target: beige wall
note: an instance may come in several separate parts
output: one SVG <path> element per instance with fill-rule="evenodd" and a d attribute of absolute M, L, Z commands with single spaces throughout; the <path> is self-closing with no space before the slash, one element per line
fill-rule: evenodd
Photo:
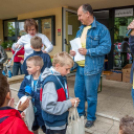
<path fill-rule="evenodd" d="M 61 33 L 62 31 L 62 7 L 58 7 L 60 8 L 56 8 L 45 10 L 33 12 L 28 13 L 24 14 L 18 15 L 18 20 L 28 19 L 29 18 L 35 18 L 48 16 L 55 15 L 55 36 L 56 34 L 55 39 L 55 45 L 53 51 L 49 54 L 51 55 L 56 54 L 54 53 L 62 51 L 62 32 L 60 36 L 58 36 L 57 29 L 61 29 Z"/>
<path fill-rule="evenodd" d="M 4 21 L 0 20 L 0 45 L 3 41 L 3 22 Z"/>

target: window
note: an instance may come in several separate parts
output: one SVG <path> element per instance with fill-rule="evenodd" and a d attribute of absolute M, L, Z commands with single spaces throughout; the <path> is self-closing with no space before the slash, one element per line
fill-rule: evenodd
<path fill-rule="evenodd" d="M 115 11 L 114 28 L 114 69 L 121 69 L 127 64 L 131 63 L 131 54 L 130 52 L 128 39 L 129 37 L 128 38 L 126 34 L 127 32 L 127 27 L 131 22 L 133 19 L 133 8 L 127 8 L 125 9 L 116 9 Z"/>
<path fill-rule="evenodd" d="M 13 43 L 17 41 L 17 37 L 20 36 L 25 35 L 26 33 L 24 29 L 24 24 L 25 20 L 17 21 L 17 19 L 11 19 L 9 20 L 3 20 L 3 22 L 4 26 L 3 24 L 4 30 L 3 28 L 4 36 L 4 48 L 8 47 L 7 46 L 11 47 Z M 49 17 L 35 18 L 36 22 L 37 22 L 38 26 L 39 27 L 38 32 L 41 33 L 45 34 L 52 43 L 54 46 L 55 42 L 55 16 L 51 16 Z M 49 26 L 51 27 L 48 27 Z"/>

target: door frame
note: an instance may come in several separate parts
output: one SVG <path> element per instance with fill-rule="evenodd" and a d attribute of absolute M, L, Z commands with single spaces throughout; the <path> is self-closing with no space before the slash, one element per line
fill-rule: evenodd
<path fill-rule="evenodd" d="M 77 11 L 70 9 L 69 9 L 62 7 L 62 51 L 66 51 L 66 46 L 65 42 L 66 36 L 66 12 L 74 13 L 77 14 Z"/>

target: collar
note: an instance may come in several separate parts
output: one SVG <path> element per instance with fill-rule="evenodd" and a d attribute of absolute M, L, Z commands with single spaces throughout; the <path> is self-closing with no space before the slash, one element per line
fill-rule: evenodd
<path fill-rule="evenodd" d="M 33 76 L 31 75 L 27 75 L 26 78 L 28 80 L 33 80 Z M 41 76 L 42 76 L 42 72 L 39 77 L 38 81 L 42 82 L 43 80 Z"/>
<path fill-rule="evenodd" d="M 3 107 L 0 107 L 0 110 L 5 110 L 14 109 L 14 108 L 7 106 Z"/>
<path fill-rule="evenodd" d="M 53 66 L 49 68 L 51 69 L 50 70 L 52 74 L 61 75 L 60 73 L 55 70 Z"/>
<path fill-rule="evenodd" d="M 43 50 L 39 51 L 34 51 L 34 54 L 44 53 L 41 51 Z"/>
<path fill-rule="evenodd" d="M 39 35 L 38 34 L 38 33 L 37 33 L 33 36 L 31 36 L 30 34 L 26 34 L 31 38 Z"/>
<path fill-rule="evenodd" d="M 96 22 L 96 18 L 94 16 L 94 20 L 92 24 L 91 25 L 92 27 L 90 28 L 96 28 L 97 27 Z M 78 28 L 82 29 L 87 25 L 82 25 Z"/>

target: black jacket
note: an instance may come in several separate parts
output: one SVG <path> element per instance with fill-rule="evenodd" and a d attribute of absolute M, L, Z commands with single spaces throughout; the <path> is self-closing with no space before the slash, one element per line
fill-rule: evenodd
<path fill-rule="evenodd" d="M 7 59 L 7 55 L 5 51 L 1 45 L 0 46 L 0 65 L 4 63 Z"/>

